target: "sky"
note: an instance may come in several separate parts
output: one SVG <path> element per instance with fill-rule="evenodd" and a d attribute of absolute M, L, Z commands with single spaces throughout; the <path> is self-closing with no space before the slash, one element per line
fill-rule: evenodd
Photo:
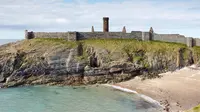
<path fill-rule="evenodd" d="M 91 31 L 91 27 L 94 26 L 94 31 L 102 31 L 103 17 L 110 17 L 110 31 L 122 31 L 123 26 L 126 26 L 126 30 L 129 32 L 134 31 L 149 31 L 149 27 L 153 27 L 155 33 L 166 34 L 180 34 L 185 36 L 190 37 L 200 38 L 200 0 L 0 0 L 0 39 L 23 39 L 25 30 L 33 31 L 37 32 L 38 31 L 42 32 L 47 31 L 47 32 L 80 31 Z"/>

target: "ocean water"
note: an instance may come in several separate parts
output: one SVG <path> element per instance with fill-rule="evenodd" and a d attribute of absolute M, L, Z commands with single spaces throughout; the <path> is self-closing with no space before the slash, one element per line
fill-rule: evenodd
<path fill-rule="evenodd" d="M 107 87 L 100 87 L 102 86 L 96 87 L 60 87 L 54 86 L 50 87 L 44 86 L 33 86 L 29 87 L 24 87 L 4 89 L 0 89 L 0 112 L 157 112 L 158 110 L 155 104 L 153 104 L 149 103 L 136 95 L 118 91 Z"/>
<path fill-rule="evenodd" d="M 0 39 L 0 45 L 1 45 L 13 42 L 20 41 L 17 39 Z"/>

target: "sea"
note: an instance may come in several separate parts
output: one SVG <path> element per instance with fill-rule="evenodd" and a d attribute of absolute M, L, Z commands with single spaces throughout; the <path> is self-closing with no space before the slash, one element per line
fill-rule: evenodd
<path fill-rule="evenodd" d="M 99 86 L 86 86 L 76 87 L 66 86 L 62 87 L 56 86 L 31 86 L 27 87 L 21 87 L 4 89 L 0 89 L 0 112 L 159 112 L 159 107 L 155 104 L 150 103 L 137 95 L 124 92 L 109 87 Z"/>
<path fill-rule="evenodd" d="M 21 39 L 0 39 L 0 45 L 1 45 L 13 42 L 19 41 Z"/>

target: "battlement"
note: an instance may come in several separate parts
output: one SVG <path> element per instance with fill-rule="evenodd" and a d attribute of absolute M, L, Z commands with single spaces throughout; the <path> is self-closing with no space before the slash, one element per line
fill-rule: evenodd
<path fill-rule="evenodd" d="M 176 34 L 160 34 L 154 33 L 154 31 L 152 27 L 151 27 L 149 31 L 131 31 L 131 33 L 127 33 L 126 30 L 125 26 L 123 27 L 121 32 L 109 32 L 109 19 L 108 17 L 104 17 L 103 20 L 103 31 L 101 32 L 95 32 L 93 25 L 91 31 L 92 32 L 32 32 L 34 31 L 29 32 L 28 30 L 25 30 L 25 37 L 26 39 L 41 38 L 61 38 L 65 39 L 69 41 L 77 41 L 87 39 L 92 39 L 111 38 L 121 38 L 128 39 L 128 38 L 146 41 L 157 40 L 157 41 L 172 42 L 185 44 L 190 47 L 196 46 L 200 46 L 200 38 L 185 37 L 184 35 Z"/>

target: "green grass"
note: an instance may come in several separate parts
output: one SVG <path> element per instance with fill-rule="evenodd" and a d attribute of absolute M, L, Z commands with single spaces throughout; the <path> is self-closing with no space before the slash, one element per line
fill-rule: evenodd
<path fill-rule="evenodd" d="M 184 48 L 187 49 L 187 46 L 183 44 L 166 42 L 156 41 L 140 41 L 133 39 L 86 39 L 88 40 L 83 40 L 81 41 L 84 45 L 102 48 L 108 49 L 110 51 L 115 51 L 137 52 L 141 51 L 148 52 L 158 52 L 156 53 L 171 52 L 176 51 L 180 48 Z M 37 38 L 33 39 L 24 41 L 26 43 L 22 44 L 27 48 L 28 48 L 28 45 L 26 44 L 30 44 L 35 45 L 40 47 L 51 46 L 55 46 L 53 47 L 59 46 L 63 46 L 69 48 L 73 48 L 77 46 L 77 42 L 70 42 L 64 39 L 52 38 Z M 194 47 L 194 51 L 197 51 L 197 55 L 198 53 L 200 56 L 200 47 Z M 33 47 L 35 46 L 30 46 Z"/>
<path fill-rule="evenodd" d="M 188 111 L 185 112 L 200 112 L 200 105 L 197 106 L 192 109 Z"/>
<path fill-rule="evenodd" d="M 141 50 L 147 52 L 156 52 L 160 53 L 168 51 L 171 52 L 176 51 L 180 48 L 187 48 L 187 46 L 183 44 L 173 43 L 166 42 L 154 41 L 140 41 L 132 39 L 88 39 L 83 41 L 85 44 L 97 47 L 102 47 L 112 51 L 123 51 L 132 52 L 136 52 Z"/>
<path fill-rule="evenodd" d="M 196 54 L 200 55 L 200 47 L 198 46 L 194 46 L 193 49 L 194 50 Z"/>
<path fill-rule="evenodd" d="M 199 62 L 200 60 L 199 61 L 200 53 L 200 47 L 198 46 L 194 46 L 193 49 L 194 60 L 195 62 Z"/>
<path fill-rule="evenodd" d="M 37 38 L 33 39 L 37 42 L 40 42 L 48 44 L 59 45 L 65 45 L 70 48 L 72 48 L 76 46 L 77 46 L 76 42 L 70 42 L 65 39 L 59 38 Z"/>
<path fill-rule="evenodd" d="M 54 51 L 57 49 L 65 49 L 63 48 L 68 49 L 75 48 L 77 46 L 76 42 L 68 42 L 68 41 L 64 39 L 52 38 L 34 38 L 36 39 L 25 40 L 21 42 L 18 46 L 16 46 L 19 50 L 27 52 L 37 50 L 37 52 Z"/>

